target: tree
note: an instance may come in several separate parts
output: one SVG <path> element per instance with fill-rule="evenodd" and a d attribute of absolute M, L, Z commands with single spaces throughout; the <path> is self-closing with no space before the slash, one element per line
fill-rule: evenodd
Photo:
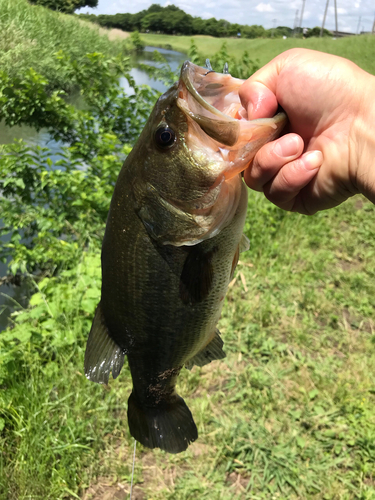
<path fill-rule="evenodd" d="M 311 29 L 308 29 L 304 36 L 307 38 L 310 37 L 320 37 L 321 28 L 317 26 Z M 326 29 L 324 29 L 323 32 L 323 36 L 325 37 L 330 36 L 328 37 L 332 37 L 332 33 L 330 32 Z"/>
<path fill-rule="evenodd" d="M 264 36 L 266 36 L 266 31 L 263 26 L 257 25 L 253 25 L 251 26 L 243 26 L 241 32 L 243 37 L 246 38 L 258 38 Z"/>
<path fill-rule="evenodd" d="M 62 12 L 68 14 L 72 14 L 76 10 L 82 7 L 97 7 L 98 4 L 98 0 L 28 0 L 33 4 L 40 5 L 50 9 Z"/>

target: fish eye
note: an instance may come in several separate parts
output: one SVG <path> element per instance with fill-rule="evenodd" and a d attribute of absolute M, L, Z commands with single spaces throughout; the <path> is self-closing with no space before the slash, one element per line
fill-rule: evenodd
<path fill-rule="evenodd" d="M 165 125 L 163 125 L 158 128 L 155 133 L 155 140 L 157 145 L 162 148 L 170 148 L 175 142 L 176 136 L 174 130 L 169 127 Z"/>

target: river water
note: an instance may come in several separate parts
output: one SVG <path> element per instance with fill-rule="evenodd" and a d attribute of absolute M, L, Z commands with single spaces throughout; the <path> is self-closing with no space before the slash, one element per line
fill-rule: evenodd
<path fill-rule="evenodd" d="M 61 144 L 51 139 L 48 133 L 45 131 L 36 132 L 33 128 L 26 126 L 21 127 L 17 126 L 10 128 L 0 122 L 0 144 L 6 144 L 11 142 L 15 139 L 22 139 L 30 144 L 46 146 L 50 149 L 52 154 L 59 151 Z M 18 306 L 26 307 L 29 297 L 27 286 L 2 285 L 0 288 L 0 332 L 6 327 L 9 316 Z M 151 47 L 146 47 L 143 52 L 134 57 L 134 62 L 142 63 L 154 66 L 156 65 L 152 58 L 153 53 L 156 49 L 164 56 L 173 71 L 177 71 L 186 58 L 185 54 L 170 50 Z M 131 74 L 138 85 L 146 84 L 161 92 L 167 90 L 166 86 L 161 82 L 150 78 L 147 73 L 137 68 L 133 68 Z M 0 278 L 6 275 L 8 265 L 0 262 Z M 7 242 L 7 236 L 0 239 L 0 244 Z M 125 89 L 129 87 L 124 78 L 122 81 Z"/>

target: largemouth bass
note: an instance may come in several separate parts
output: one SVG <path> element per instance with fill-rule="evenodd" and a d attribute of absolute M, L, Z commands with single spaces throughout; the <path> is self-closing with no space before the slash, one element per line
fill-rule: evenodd
<path fill-rule="evenodd" d="M 176 379 L 183 366 L 202 366 L 211 361 L 225 357 L 221 336 L 216 328 L 229 282 L 236 266 L 240 250 L 247 246 L 242 234 L 247 208 L 247 191 L 240 173 L 249 165 L 259 148 L 279 134 L 286 121 L 285 113 L 279 113 L 273 118 L 248 121 L 237 92 L 244 81 L 200 67 L 187 61 L 183 64 L 179 81 L 159 98 L 137 142 L 125 162 L 118 177 L 110 207 L 102 249 L 102 292 L 88 340 L 85 358 L 85 374 L 91 381 L 108 384 L 110 372 L 115 379 L 119 374 L 126 354 L 132 377 L 133 387 L 128 403 L 128 422 L 131 435 L 145 446 L 178 454 L 199 436 L 190 409 L 175 390 Z"/>

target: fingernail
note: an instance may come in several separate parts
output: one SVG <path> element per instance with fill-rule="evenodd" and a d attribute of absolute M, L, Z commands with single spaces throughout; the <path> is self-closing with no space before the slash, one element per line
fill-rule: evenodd
<path fill-rule="evenodd" d="M 298 136 L 285 136 L 276 143 L 274 147 L 274 151 L 278 156 L 283 157 L 288 157 L 293 156 L 297 154 L 300 146 L 300 142 Z"/>
<path fill-rule="evenodd" d="M 322 165 L 323 161 L 323 156 L 322 152 L 317 150 L 318 151 L 313 151 L 305 153 L 301 158 L 301 160 L 303 160 L 304 165 L 307 170 L 313 170 L 318 168 Z"/>

